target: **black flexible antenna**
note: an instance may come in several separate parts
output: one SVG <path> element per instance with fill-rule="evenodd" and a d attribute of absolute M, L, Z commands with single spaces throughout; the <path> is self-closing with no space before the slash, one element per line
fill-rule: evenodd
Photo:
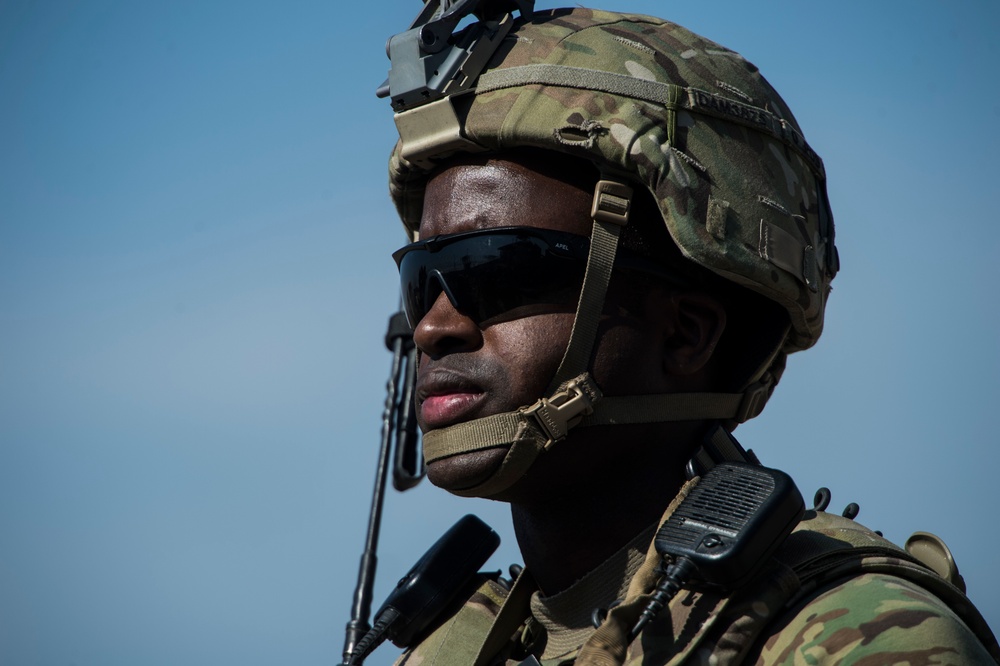
<path fill-rule="evenodd" d="M 414 487 L 423 476 L 423 468 L 412 402 L 415 377 L 415 349 L 412 338 L 412 331 L 403 312 L 398 312 L 390 317 L 385 340 L 386 345 L 393 355 L 382 422 L 382 436 L 364 551 L 361 557 L 357 584 L 353 598 L 351 618 L 347 624 L 342 664 L 349 664 L 361 640 L 371 629 L 369 621 L 377 563 L 377 551 L 390 455 L 394 439 L 397 453 L 394 468 L 394 486 L 401 491 Z"/>

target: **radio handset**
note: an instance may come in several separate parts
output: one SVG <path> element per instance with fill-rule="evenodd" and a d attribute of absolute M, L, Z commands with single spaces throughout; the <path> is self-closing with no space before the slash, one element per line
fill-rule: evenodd
<path fill-rule="evenodd" d="M 747 463 L 723 462 L 706 472 L 674 512 L 659 529 L 654 539 L 654 546 L 663 559 L 660 579 L 647 606 L 630 632 L 630 639 L 634 639 L 645 625 L 684 587 L 691 582 L 726 589 L 735 589 L 750 579 L 791 532 L 805 512 L 804 500 L 791 478 L 781 471 Z"/>
<path fill-rule="evenodd" d="M 365 658 L 386 639 L 403 648 L 407 647 L 431 625 L 467 585 L 499 545 L 500 539 L 496 532 L 478 518 L 470 514 L 463 517 L 438 540 L 431 547 L 399 582 L 375 615 L 376 620 L 372 628 L 358 643 L 353 653 L 344 663 L 348 666 L 360 666 Z"/>

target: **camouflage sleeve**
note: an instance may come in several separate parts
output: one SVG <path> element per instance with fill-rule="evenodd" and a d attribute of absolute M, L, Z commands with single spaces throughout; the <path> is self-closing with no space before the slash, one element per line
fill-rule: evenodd
<path fill-rule="evenodd" d="M 913 583 L 885 574 L 865 574 L 822 590 L 790 612 L 786 618 L 778 621 L 761 649 L 755 666 L 788 666 L 803 664 L 822 666 L 849 664 L 857 666 L 882 666 L 892 664 L 907 664 L 911 666 L 963 666 L 996 663 L 966 625 L 938 598 Z"/>
<path fill-rule="evenodd" d="M 438 626 L 417 645 L 409 649 L 395 662 L 394 666 L 469 666 L 474 663 L 479 650 L 507 593 L 499 584 L 485 576 L 481 576 L 483 580 L 477 589 L 461 608 Z"/>

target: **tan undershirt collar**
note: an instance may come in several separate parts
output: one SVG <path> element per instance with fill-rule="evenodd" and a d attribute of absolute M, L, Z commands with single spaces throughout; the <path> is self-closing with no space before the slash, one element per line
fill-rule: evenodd
<path fill-rule="evenodd" d="M 595 630 L 591 620 L 594 608 L 606 608 L 615 600 L 624 597 L 630 581 L 643 562 L 657 525 L 655 524 L 644 530 L 608 559 L 565 590 L 549 597 L 542 597 L 537 591 L 531 598 L 530 606 L 532 615 L 546 630 L 547 640 L 542 659 L 549 659 L 564 656 L 578 649 Z"/>

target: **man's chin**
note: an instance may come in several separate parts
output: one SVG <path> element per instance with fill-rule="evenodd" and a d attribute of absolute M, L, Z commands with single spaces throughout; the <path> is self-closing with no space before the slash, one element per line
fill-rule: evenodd
<path fill-rule="evenodd" d="M 485 450 L 455 455 L 432 462 L 427 465 L 427 477 L 434 485 L 450 492 L 463 491 L 473 489 L 489 479 L 498 470 L 508 451 L 509 447 L 503 446 Z"/>

